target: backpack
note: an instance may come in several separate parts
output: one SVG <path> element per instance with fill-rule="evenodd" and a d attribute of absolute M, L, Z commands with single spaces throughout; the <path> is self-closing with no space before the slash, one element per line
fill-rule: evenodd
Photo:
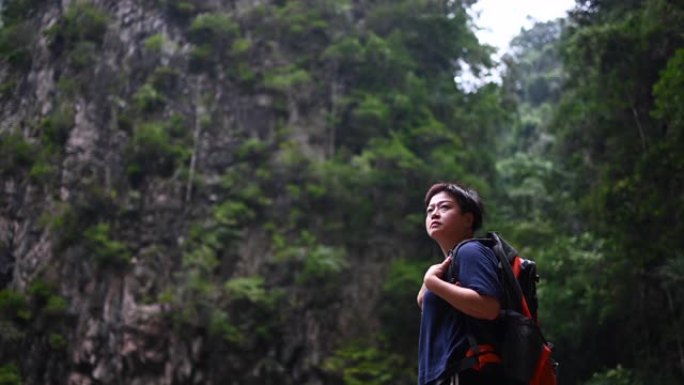
<path fill-rule="evenodd" d="M 457 365 L 457 371 L 469 369 L 482 370 L 489 364 L 501 364 L 507 378 L 518 383 L 529 385 L 557 385 L 557 363 L 552 357 L 552 344 L 545 339 L 539 326 L 537 317 L 538 303 L 536 292 L 536 285 L 539 279 L 534 261 L 520 257 L 515 249 L 495 232 L 489 232 L 485 238 L 470 239 L 462 242 L 453 250 L 453 256 L 463 244 L 476 241 L 492 249 L 499 262 L 499 275 L 503 293 L 500 316 L 496 319 L 497 334 L 484 337 L 481 332 L 477 337 L 473 326 L 469 326 L 470 331 L 467 337 L 470 346 L 464 358 Z M 456 279 L 451 267 L 456 263 L 452 263 L 448 273 L 450 278 Z M 481 322 L 473 319 L 474 323 Z"/>

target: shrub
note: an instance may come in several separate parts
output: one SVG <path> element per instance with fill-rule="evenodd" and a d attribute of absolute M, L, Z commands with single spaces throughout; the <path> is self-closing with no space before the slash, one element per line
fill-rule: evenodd
<path fill-rule="evenodd" d="M 41 184 L 49 184 L 53 179 L 56 174 L 57 168 L 54 164 L 50 162 L 49 157 L 49 153 L 46 153 L 45 150 L 38 154 L 38 160 L 34 163 L 29 172 L 29 176 L 33 182 Z"/>
<path fill-rule="evenodd" d="M 194 47 L 190 54 L 190 70 L 195 73 L 210 69 L 212 64 L 213 52 L 211 45 L 207 44 L 204 44 Z"/>
<path fill-rule="evenodd" d="M 51 348 L 56 349 L 61 349 L 66 347 L 67 343 L 67 341 L 65 337 L 61 334 L 56 332 L 53 332 L 49 334 L 48 338 L 48 342 Z"/>
<path fill-rule="evenodd" d="M 184 19 L 189 17 L 198 12 L 199 7 L 194 4 L 190 1 L 176 0 L 171 0 L 167 2 L 171 16 L 175 16 Z"/>
<path fill-rule="evenodd" d="M 245 53 L 249 51 L 252 46 L 252 42 L 248 39 L 240 38 L 241 39 L 237 39 L 233 42 L 231 50 L 234 55 L 240 55 Z"/>
<path fill-rule="evenodd" d="M 148 50 L 155 53 L 159 53 L 162 49 L 165 41 L 165 37 L 162 33 L 158 33 L 148 37 L 144 42 L 144 47 Z"/>
<path fill-rule="evenodd" d="M 72 110 L 66 106 L 62 106 L 54 111 L 41 122 L 40 127 L 42 132 L 41 135 L 41 141 L 46 145 L 60 147 L 64 146 L 74 125 L 74 115 Z"/>
<path fill-rule="evenodd" d="M 128 150 L 128 168 L 127 170 L 129 178 L 134 185 L 138 185 L 144 177 L 151 175 L 156 175 L 164 177 L 170 177 L 176 169 L 189 155 L 189 151 L 182 143 L 175 143 L 174 138 L 168 133 L 179 131 L 175 124 L 171 124 L 164 122 L 148 122 L 139 126 L 134 130 L 132 140 Z"/>
<path fill-rule="evenodd" d="M 6 289 L 0 291 L 0 319 L 12 322 L 21 322 L 29 320 L 31 317 L 27 299 L 23 294 L 13 290 Z"/>
<path fill-rule="evenodd" d="M 4 58 L 14 69 L 21 70 L 27 70 L 31 67 L 32 61 L 30 48 L 32 47 L 35 35 L 33 28 L 27 22 L 14 25 L 6 26 L 0 30 L 0 56 Z"/>
<path fill-rule="evenodd" d="M 222 63 L 226 59 L 226 55 L 231 53 L 232 47 L 232 42 L 240 33 L 239 25 L 234 21 L 230 15 L 217 13 L 206 13 L 196 16 L 188 30 L 188 37 L 190 41 L 197 45 L 191 53 L 191 58 L 190 67 L 192 71 L 197 72 L 211 69 L 214 65 Z"/>
<path fill-rule="evenodd" d="M 194 43 L 209 43 L 214 45 L 218 44 L 227 43 L 239 35 L 240 30 L 239 26 L 230 15 L 224 14 L 205 13 L 197 16 L 192 22 L 189 28 L 188 33 L 190 40 Z"/>
<path fill-rule="evenodd" d="M 22 170 L 30 169 L 34 162 L 33 155 L 35 150 L 35 146 L 23 138 L 23 136 L 19 134 L 12 134 L 8 135 L 0 135 L 0 174 L 8 174 L 12 175 Z"/>
<path fill-rule="evenodd" d="M 386 385 L 400 383 L 413 374 L 407 374 L 407 368 L 400 355 L 386 352 L 365 343 L 354 343 L 352 342 L 339 349 L 330 357 L 324 362 L 323 366 L 326 370 L 337 374 L 342 377 L 343 383 L 349 385 Z"/>
<path fill-rule="evenodd" d="M 18 368 L 13 364 L 5 364 L 0 367 L 0 385 L 22 385 L 23 381 Z"/>
<path fill-rule="evenodd" d="M 6 24 L 13 24 L 29 18 L 32 11 L 33 11 L 45 1 L 43 0 L 5 0 L 2 9 L 2 21 Z"/>
<path fill-rule="evenodd" d="M 170 95 L 175 89 L 177 85 L 180 74 L 178 70 L 172 67 L 164 66 L 160 66 L 155 69 L 151 76 L 149 81 L 153 88 L 157 90 L 165 95 Z"/>
<path fill-rule="evenodd" d="M 265 85 L 270 88 L 280 91 L 286 91 L 297 86 L 306 84 L 311 81 L 311 77 L 306 70 L 292 66 L 288 66 L 279 68 L 272 72 L 266 75 L 265 81 Z"/>
<path fill-rule="evenodd" d="M 80 88 L 79 83 L 73 78 L 63 76 L 59 78 L 57 85 L 58 90 L 64 95 L 68 97 L 74 97 L 78 93 Z"/>
<path fill-rule="evenodd" d="M 257 276 L 245 277 L 233 278 L 225 283 L 225 288 L 230 295 L 237 299 L 245 299 L 255 304 L 263 304 L 270 307 L 276 299 L 268 292 L 264 286 L 264 277 Z"/>
<path fill-rule="evenodd" d="M 160 109 L 164 106 L 165 100 L 163 96 L 150 84 L 146 84 L 141 87 L 136 92 L 133 96 L 134 103 L 139 110 L 146 113 L 150 113 L 156 111 Z"/>
<path fill-rule="evenodd" d="M 320 279 L 326 279 L 339 273 L 348 266 L 344 251 L 340 249 L 322 245 L 316 245 L 307 251 L 304 261 L 303 270 L 298 274 L 297 281 L 303 283 Z"/>
<path fill-rule="evenodd" d="M 78 70 L 85 69 L 93 65 L 95 61 L 97 53 L 97 49 L 96 44 L 90 41 L 80 41 L 76 42 L 73 48 L 68 54 L 68 58 L 69 62 L 74 68 Z"/>
<path fill-rule="evenodd" d="M 36 279 L 28 286 L 28 293 L 30 294 L 33 308 L 40 312 L 40 314 L 50 317 L 59 317 L 65 314 L 68 304 L 65 298 L 59 295 L 54 294 L 58 291 L 56 285 L 48 283 L 41 279 Z"/>
<path fill-rule="evenodd" d="M 87 229 L 84 233 L 86 245 L 90 252 L 92 252 L 100 263 L 104 265 L 110 265 L 120 267 L 127 266 L 130 260 L 130 252 L 124 243 L 112 239 L 110 227 L 108 223 L 100 223 Z"/>
<path fill-rule="evenodd" d="M 72 44 L 79 41 L 88 41 L 99 45 L 102 41 L 108 25 L 108 18 L 105 13 L 90 3 L 80 2 L 76 1 L 71 3 L 72 4 L 65 13 L 61 32 L 65 39 Z"/>

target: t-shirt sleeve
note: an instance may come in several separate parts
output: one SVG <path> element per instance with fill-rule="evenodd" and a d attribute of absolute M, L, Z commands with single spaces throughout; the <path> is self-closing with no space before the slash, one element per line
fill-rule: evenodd
<path fill-rule="evenodd" d="M 458 279 L 461 286 L 474 290 L 480 294 L 494 297 L 500 300 L 501 296 L 501 288 L 497 272 L 498 270 L 498 263 L 493 251 L 477 242 L 469 242 L 460 247 L 457 256 L 459 267 Z"/>

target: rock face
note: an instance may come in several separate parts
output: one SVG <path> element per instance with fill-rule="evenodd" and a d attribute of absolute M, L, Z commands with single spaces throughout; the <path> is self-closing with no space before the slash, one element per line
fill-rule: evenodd
<path fill-rule="evenodd" d="M 0 360 L 18 367 L 26 384 L 319 384 L 328 381 L 322 364 L 341 341 L 373 333 L 378 324 L 372 310 L 380 288 L 372 278 L 384 269 L 359 247 L 351 262 L 309 279 L 297 272 L 309 254 L 336 260 L 335 241 L 322 248 L 288 233 L 288 214 L 297 204 L 286 188 L 309 174 L 306 165 L 331 155 L 327 120 L 337 97 L 329 91 L 340 88 L 324 67 L 298 70 L 290 58 L 304 50 L 317 57 L 320 46 L 296 47 L 297 41 L 277 40 L 287 27 L 260 1 L 151 1 L 104 0 L 36 1 L 4 2 L 18 8 L 3 21 L 31 44 L 11 47 L 15 59 L 3 61 L 0 74 L 4 90 L 0 104 L 0 129 L 4 152 L 0 185 L 0 285 L 9 300 L 4 300 Z M 346 285 L 334 274 L 344 270 Z M 281 250 L 273 239 L 285 240 Z"/>

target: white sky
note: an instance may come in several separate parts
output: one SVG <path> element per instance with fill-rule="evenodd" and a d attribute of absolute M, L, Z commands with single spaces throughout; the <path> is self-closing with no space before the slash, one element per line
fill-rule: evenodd
<path fill-rule="evenodd" d="M 476 19 L 476 26 L 482 29 L 476 33 L 482 43 L 487 43 L 500 49 L 497 56 L 501 56 L 505 51 L 511 39 L 517 35 L 523 27 L 528 28 L 532 26 L 535 21 L 545 21 L 566 16 L 566 12 L 575 6 L 575 0 L 479 0 L 473 7 Z"/>

